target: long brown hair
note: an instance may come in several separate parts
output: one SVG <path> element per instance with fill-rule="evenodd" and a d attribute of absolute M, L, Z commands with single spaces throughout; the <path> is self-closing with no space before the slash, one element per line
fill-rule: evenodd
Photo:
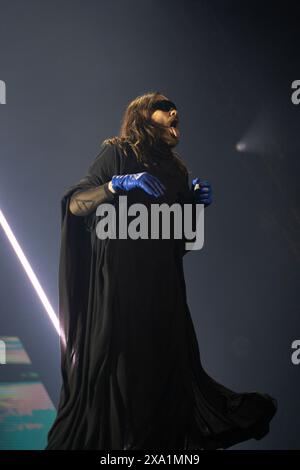
<path fill-rule="evenodd" d="M 160 159 L 167 158 L 172 159 L 177 167 L 184 175 L 188 175 L 188 170 L 185 164 L 177 152 L 160 138 L 165 127 L 151 119 L 151 107 L 152 103 L 161 98 L 162 93 L 158 91 L 149 92 L 137 97 L 128 104 L 125 110 L 121 123 L 120 134 L 111 138 L 105 139 L 103 143 L 112 145 L 116 144 L 126 156 L 130 148 L 133 151 L 138 161 L 143 162 L 147 166 L 151 165 L 154 161 L 159 162 Z"/>

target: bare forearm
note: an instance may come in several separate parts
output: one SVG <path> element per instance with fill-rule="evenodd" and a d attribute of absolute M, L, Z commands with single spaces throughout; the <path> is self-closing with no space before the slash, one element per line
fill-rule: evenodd
<path fill-rule="evenodd" d="M 112 188 L 111 181 L 110 182 L 87 190 L 81 191 L 77 193 L 72 196 L 70 201 L 69 208 L 70 212 L 74 215 L 80 216 L 84 216 L 89 214 L 95 210 L 100 203 L 108 201 L 112 199 L 115 192 Z"/>

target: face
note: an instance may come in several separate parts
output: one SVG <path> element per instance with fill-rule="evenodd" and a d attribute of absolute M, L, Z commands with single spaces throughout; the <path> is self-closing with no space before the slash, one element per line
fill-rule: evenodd
<path fill-rule="evenodd" d="M 177 145 L 179 141 L 180 134 L 178 122 L 179 123 L 178 110 L 172 106 L 170 109 L 166 110 L 160 109 L 156 109 L 152 112 L 151 117 L 152 120 L 166 127 L 164 128 L 162 136 L 163 140 L 169 145 L 173 147 Z M 163 95 L 157 96 L 156 102 L 161 101 L 169 101 L 169 99 Z"/>

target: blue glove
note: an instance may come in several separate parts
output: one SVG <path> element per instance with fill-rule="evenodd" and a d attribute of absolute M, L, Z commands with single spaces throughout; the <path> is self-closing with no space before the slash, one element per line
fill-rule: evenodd
<path fill-rule="evenodd" d="M 210 184 L 208 181 L 202 180 L 200 178 L 196 178 L 192 180 L 192 189 L 195 199 L 196 203 L 202 204 L 206 207 L 212 203 L 212 189 Z M 195 188 L 196 184 L 200 185 L 200 188 Z"/>
<path fill-rule="evenodd" d="M 165 187 L 160 181 L 160 180 L 153 175 L 147 172 L 141 172 L 141 173 L 122 175 L 114 175 L 112 178 L 112 187 L 117 193 L 118 190 L 129 191 L 133 189 L 139 188 L 147 193 L 152 196 L 158 197 L 162 195 L 165 191 Z"/>

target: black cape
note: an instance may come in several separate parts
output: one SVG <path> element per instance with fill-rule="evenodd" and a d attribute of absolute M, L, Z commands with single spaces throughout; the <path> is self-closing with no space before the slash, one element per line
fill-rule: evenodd
<path fill-rule="evenodd" d="M 98 218 L 95 212 L 88 216 L 74 216 L 68 209 L 70 198 L 75 192 L 95 186 L 103 186 L 103 202 L 112 202 L 118 211 L 119 196 L 108 196 L 107 185 L 113 175 L 148 171 L 158 176 L 167 188 L 166 194 L 156 201 L 139 188 L 128 192 L 128 204 L 142 202 L 150 207 L 151 202 L 192 202 L 187 176 L 183 177 L 169 158 L 161 160 L 149 168 L 137 161 L 132 151 L 127 157 L 116 146 L 102 144 L 102 148 L 90 166 L 86 176 L 64 193 L 61 203 L 62 216 L 59 279 L 59 316 L 66 343 L 60 340 L 62 384 L 56 418 L 48 434 L 47 449 L 96 449 L 100 450 L 135 449 L 210 449 L 225 448 L 250 438 L 260 439 L 269 432 L 269 423 L 277 408 L 277 401 L 268 394 L 257 392 L 237 393 L 218 383 L 205 372 L 201 364 L 198 343 L 187 302 L 182 257 L 188 252 L 184 247 L 184 239 L 98 239 L 95 228 Z"/>

